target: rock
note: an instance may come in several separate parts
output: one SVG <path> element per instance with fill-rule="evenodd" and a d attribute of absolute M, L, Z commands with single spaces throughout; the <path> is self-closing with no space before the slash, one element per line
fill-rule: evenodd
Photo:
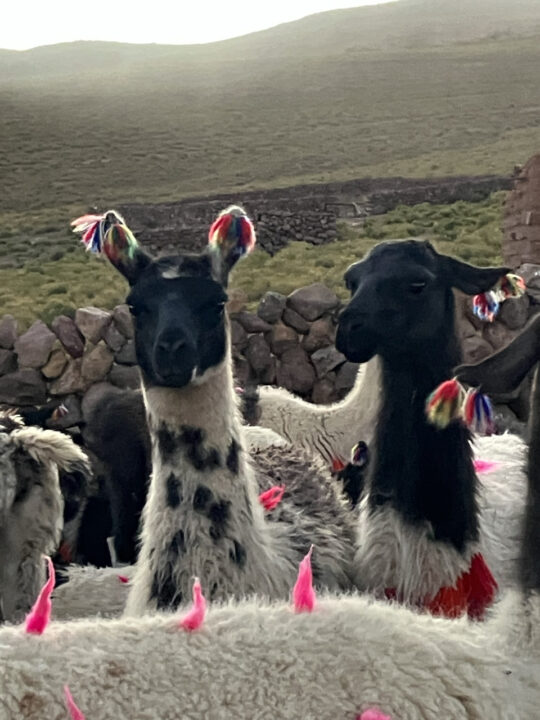
<path fill-rule="evenodd" d="M 108 347 L 115 353 L 119 351 L 123 347 L 126 342 L 126 337 L 120 331 L 117 326 L 115 322 L 113 321 L 106 330 L 103 338 Z"/>
<path fill-rule="evenodd" d="M 17 358 L 15 353 L 10 350 L 6 349 L 0 348 L 0 376 L 10 373 L 14 372 L 17 368 Z"/>
<path fill-rule="evenodd" d="M 247 332 L 245 330 L 239 322 L 235 320 L 231 320 L 230 324 L 231 330 L 231 342 L 233 347 L 239 350 L 243 350 L 247 346 L 248 338 Z"/>
<path fill-rule="evenodd" d="M 82 418 L 81 405 L 80 401 L 76 395 L 70 395 L 62 399 L 62 403 L 68 411 L 67 414 L 55 421 L 50 423 L 51 428 L 56 429 L 66 429 L 78 425 L 82 422 Z"/>
<path fill-rule="evenodd" d="M 120 351 L 115 354 L 115 358 L 116 362 L 126 365 L 133 365 L 137 364 L 137 361 L 135 349 L 135 344 L 134 340 L 128 340 Z"/>
<path fill-rule="evenodd" d="M 18 323 L 12 315 L 4 315 L 0 321 L 0 348 L 11 350 L 14 346 L 17 336 Z"/>
<path fill-rule="evenodd" d="M 344 391 L 349 392 L 355 383 L 358 372 L 359 365 L 357 363 L 353 363 L 346 361 L 338 370 L 335 384 L 337 392 L 341 394 Z"/>
<path fill-rule="evenodd" d="M 522 277 L 526 284 L 527 294 L 532 302 L 536 304 L 540 304 L 540 264 L 525 263 L 518 268 L 517 273 Z"/>
<path fill-rule="evenodd" d="M 520 298 L 508 299 L 501 304 L 499 313 L 497 319 L 510 329 L 515 330 L 521 329 L 526 323 L 528 318 L 528 313 L 530 302 L 528 295 L 524 295 Z"/>
<path fill-rule="evenodd" d="M 309 361 L 309 357 L 305 351 L 298 345 L 284 352 L 277 367 L 276 377 L 278 385 L 284 387 L 290 391 L 296 393 L 303 395 L 307 395 L 311 390 L 315 381 L 315 370 Z"/>
<path fill-rule="evenodd" d="M 114 363 L 109 374 L 109 381 L 114 385 L 120 388 L 136 389 L 140 387 L 141 380 L 138 366 L 134 365 L 121 365 Z"/>
<path fill-rule="evenodd" d="M 55 396 L 67 395 L 84 391 L 87 384 L 83 379 L 81 370 L 82 360 L 81 358 L 69 360 L 65 369 L 62 375 L 51 383 L 49 387 L 50 394 Z"/>
<path fill-rule="evenodd" d="M 329 346 L 318 350 L 311 355 L 311 360 L 316 370 L 318 378 L 323 378 L 326 374 L 346 361 L 346 357 L 333 346 Z"/>
<path fill-rule="evenodd" d="M 8 405 L 40 405 L 46 403 L 47 393 L 46 384 L 38 370 L 27 368 L 23 368 L 11 373 L 7 374 L 0 378 L 0 403 L 4 403 Z"/>
<path fill-rule="evenodd" d="M 47 363 L 41 370 L 42 374 L 48 379 L 55 379 L 61 375 L 67 363 L 68 359 L 64 351 L 61 347 L 58 347 L 53 350 Z M 58 345 L 60 345 L 59 341 L 57 340 Z"/>
<path fill-rule="evenodd" d="M 285 296 L 279 293 L 271 291 L 267 291 L 259 303 L 257 311 L 258 316 L 265 321 L 272 324 L 279 320 L 285 308 L 286 300 Z"/>
<path fill-rule="evenodd" d="M 95 345 L 103 338 L 108 327 L 112 320 L 112 314 L 95 307 L 85 307 L 77 310 L 75 316 L 75 323 L 86 340 L 92 344 Z"/>
<path fill-rule="evenodd" d="M 479 335 L 476 335 L 465 339 L 462 341 L 463 361 L 466 363 L 476 363 L 492 354 L 493 350 L 492 346 Z"/>
<path fill-rule="evenodd" d="M 237 288 L 232 289 L 228 290 L 228 295 L 227 310 L 230 314 L 239 312 L 245 309 L 245 307 L 248 301 L 248 297 L 246 293 L 242 290 Z"/>
<path fill-rule="evenodd" d="M 245 355 L 250 365 L 258 376 L 272 365 L 272 357 L 270 349 L 267 343 L 262 335 L 253 335 L 249 337 L 247 347 L 245 351 Z"/>
<path fill-rule="evenodd" d="M 68 353 L 74 358 L 81 358 L 84 352 L 84 339 L 73 320 L 67 316 L 61 315 L 54 319 L 50 326 Z"/>
<path fill-rule="evenodd" d="M 466 338 L 474 337 L 480 334 L 468 317 L 462 316 L 458 316 L 456 320 L 456 330 L 458 338 L 462 340 Z"/>
<path fill-rule="evenodd" d="M 328 404 L 337 400 L 337 396 L 334 383 L 327 377 L 322 379 L 317 380 L 313 388 L 312 395 L 312 402 L 320 404 Z"/>
<path fill-rule="evenodd" d="M 53 346 L 57 338 L 42 321 L 38 320 L 31 326 L 29 330 L 19 337 L 15 343 L 15 351 L 18 356 L 18 362 L 20 367 L 39 368 L 46 364 L 49 358 Z"/>
<path fill-rule="evenodd" d="M 271 349 L 275 355 L 279 356 L 285 351 L 294 347 L 298 344 L 298 335 L 293 329 L 285 325 L 280 321 L 273 326 L 271 331 L 266 336 Z"/>
<path fill-rule="evenodd" d="M 244 311 L 238 313 L 234 316 L 234 320 L 238 321 L 247 333 L 256 333 L 271 331 L 271 325 L 262 319 L 257 315 L 253 313 Z"/>
<path fill-rule="evenodd" d="M 321 283 L 315 283 L 309 286 L 295 290 L 288 297 L 286 301 L 287 305 L 298 313 L 304 318 L 309 321 L 313 321 L 319 318 L 325 313 L 338 307 L 339 303 L 339 299 L 335 293 Z"/>
<path fill-rule="evenodd" d="M 310 329 L 310 324 L 301 316 L 295 311 L 290 308 L 286 307 L 283 312 L 282 319 L 284 323 L 295 330 L 301 334 L 307 334 Z"/>
<path fill-rule="evenodd" d="M 113 313 L 113 321 L 119 331 L 127 338 L 134 338 L 134 328 L 132 316 L 127 305 L 123 304 L 114 308 Z"/>
<path fill-rule="evenodd" d="M 317 350 L 334 344 L 336 331 L 335 325 L 329 316 L 319 319 L 312 323 L 309 333 L 304 339 L 302 344 L 308 353 L 312 353 Z"/>
<path fill-rule="evenodd" d="M 233 359 L 233 372 L 235 385 L 239 385 L 244 388 L 246 384 L 250 377 L 250 367 L 248 361 L 244 357 L 240 356 L 234 356 Z"/>
<path fill-rule="evenodd" d="M 103 339 L 85 355 L 82 360 L 82 364 L 81 368 L 83 377 L 88 382 L 93 383 L 104 379 L 110 370 L 114 360 L 114 356 Z"/>
<path fill-rule="evenodd" d="M 500 322 L 493 322 L 486 325 L 483 332 L 483 339 L 487 341 L 496 351 L 506 346 L 516 335 L 516 331 L 511 330 Z"/>

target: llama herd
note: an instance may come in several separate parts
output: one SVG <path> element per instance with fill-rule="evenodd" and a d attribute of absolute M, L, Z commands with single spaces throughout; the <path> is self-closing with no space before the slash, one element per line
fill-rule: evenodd
<path fill-rule="evenodd" d="M 86 444 L 108 466 L 111 520 L 99 540 L 111 532 L 113 553 L 121 567 L 68 564 L 53 596 L 53 621 L 41 636 L 26 634 L 22 622 L 46 577 L 42 556 L 57 550 L 65 516 L 59 476 L 69 472 L 91 473 L 84 451 L 64 434 L 25 423 L 15 412 L 0 414 L 0 607 L 5 624 L 0 629 L 0 719 L 69 718 L 61 688 L 67 684 L 86 718 L 198 718 L 356 718 L 372 707 L 395 720 L 466 719 L 524 720 L 536 716 L 540 695 L 540 383 L 532 383 L 529 445 L 513 435 L 474 437 L 461 420 L 436 428 L 425 414 L 426 399 L 435 388 L 452 377 L 488 392 L 513 390 L 540 361 L 540 321 L 533 321 L 507 348 L 475 366 L 462 365 L 454 321 L 454 288 L 471 296 L 488 292 L 509 268 L 477 268 L 439 253 L 427 241 L 382 242 L 347 270 L 344 278 L 352 299 L 339 318 L 336 345 L 349 361 L 362 363 L 355 386 L 346 400 L 329 407 L 315 407 L 279 389 L 261 388 L 252 401 L 257 427 L 246 424 L 233 378 L 229 326 L 225 308 L 229 273 L 255 243 L 254 227 L 240 207 L 230 207 L 211 226 L 208 247 L 201 253 L 153 258 L 142 248 L 116 212 L 80 218 L 76 227 L 88 247 L 104 255 L 127 280 L 142 389 L 96 402 Z M 345 463 L 358 442 L 368 443 L 369 462 L 357 503 L 351 501 L 329 469 L 335 460 Z M 289 599 L 300 563 L 309 550 L 317 598 L 313 612 L 293 613 Z M 194 578 L 199 578 L 210 609 L 201 629 L 188 633 L 180 629 L 179 614 L 190 601 Z M 279 502 L 263 504 L 260 495 L 280 486 Z M 83 543 L 74 538 L 75 559 L 84 558 Z"/>

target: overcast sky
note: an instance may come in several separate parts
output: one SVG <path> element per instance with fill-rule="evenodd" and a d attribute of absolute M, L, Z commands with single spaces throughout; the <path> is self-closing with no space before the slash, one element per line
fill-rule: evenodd
<path fill-rule="evenodd" d="M 95 0 L 88 2 L 79 0 L 0 0 L 0 48 L 25 49 L 37 46 L 77 40 L 110 40 L 141 43 L 204 43 L 236 36 L 263 29 L 321 11 L 338 8 L 377 4 L 386 0 L 144 0 Z"/>

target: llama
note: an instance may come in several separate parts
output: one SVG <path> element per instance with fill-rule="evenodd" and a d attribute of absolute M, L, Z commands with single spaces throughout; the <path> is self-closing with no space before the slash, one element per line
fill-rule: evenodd
<path fill-rule="evenodd" d="M 86 477 L 89 471 L 88 461 L 81 449 L 62 433 L 33 427 L 25 427 L 20 417 L 16 414 L 3 412 L 0 416 L 0 601 L 1 619 L 11 621 L 19 619 L 27 612 L 35 598 L 44 578 L 43 553 L 53 553 L 59 544 L 62 529 L 64 504 L 58 477 L 59 470 L 82 473 Z"/>
<path fill-rule="evenodd" d="M 473 616 L 480 616 L 493 597 L 495 586 L 481 555 L 478 518 L 477 483 L 467 427 L 456 422 L 441 431 L 428 423 L 425 413 L 426 397 L 443 381 L 450 377 L 461 356 L 454 328 L 454 287 L 470 295 L 487 291 L 508 270 L 504 268 L 477 268 L 438 253 L 428 242 L 410 240 L 379 243 L 363 260 L 350 266 L 344 277 L 352 299 L 339 318 L 336 346 L 351 362 L 369 362 L 375 355 L 380 358 L 382 395 L 372 448 L 367 493 L 361 507 L 355 563 L 356 582 L 358 587 L 452 616 L 466 610 Z"/>
<path fill-rule="evenodd" d="M 211 243 L 201 254 L 171 256 L 154 259 L 143 250 L 118 215 L 111 211 L 101 218 L 81 219 L 88 244 L 98 246 L 131 285 L 127 302 L 134 316 L 136 349 L 152 447 L 152 476 L 144 512 L 140 552 L 125 611 L 131 615 L 176 607 L 188 597 L 194 574 L 208 586 L 211 600 L 254 593 L 273 599 L 287 596 L 300 559 L 314 543 L 314 573 L 319 585 L 335 589 L 349 588 L 353 535 L 350 513 L 327 472 L 309 455 L 293 448 L 273 447 L 248 454 L 232 376 L 228 319 L 224 308 L 229 273 L 241 256 L 255 245 L 253 227 L 241 209 L 234 207 L 222 213 L 211 230 Z M 280 482 L 287 488 L 281 504 L 272 512 L 265 513 L 257 494 Z"/>

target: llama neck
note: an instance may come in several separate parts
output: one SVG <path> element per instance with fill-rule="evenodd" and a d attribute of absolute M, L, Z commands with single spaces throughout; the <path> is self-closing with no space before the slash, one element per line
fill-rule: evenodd
<path fill-rule="evenodd" d="M 460 423 L 455 422 L 442 431 L 427 422 L 425 415 L 425 403 L 428 396 L 441 382 L 451 377 L 452 369 L 459 360 L 456 343 L 443 348 L 432 348 L 425 360 L 403 356 L 398 359 L 382 358 L 382 405 L 377 427 L 371 470 L 370 507 L 375 508 L 389 503 L 410 524 L 431 523 L 434 539 L 449 542 L 461 553 L 467 543 L 478 539 L 476 492 L 476 477 L 473 465 L 468 430 Z"/>

